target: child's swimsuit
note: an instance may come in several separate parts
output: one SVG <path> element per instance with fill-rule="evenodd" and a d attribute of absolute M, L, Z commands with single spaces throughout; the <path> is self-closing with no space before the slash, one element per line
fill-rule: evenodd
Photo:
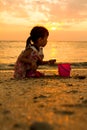
<path fill-rule="evenodd" d="M 22 51 L 17 60 L 15 66 L 14 77 L 18 79 L 26 78 L 27 76 L 27 78 L 32 77 L 40 77 L 45 75 L 39 72 L 40 71 L 32 70 L 30 68 L 30 64 L 26 63 L 26 64 L 22 62 L 21 63 L 19 59 L 21 58 L 19 58 L 22 54 L 23 56 L 23 52 L 26 50 Z M 43 59 L 43 51 L 41 47 L 39 50 L 39 51 L 33 46 L 28 47 L 32 49 L 31 55 L 28 55 L 30 56 L 26 58 L 30 58 L 28 59 L 32 62 L 36 62 L 34 63 L 38 64 L 38 61 Z"/>

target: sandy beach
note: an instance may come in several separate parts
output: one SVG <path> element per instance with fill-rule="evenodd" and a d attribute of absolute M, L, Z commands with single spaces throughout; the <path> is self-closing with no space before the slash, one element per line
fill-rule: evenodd
<path fill-rule="evenodd" d="M 13 69 L 1 69 L 0 72 L 0 130 L 87 130 L 87 67 L 81 66 L 78 65 L 73 67 L 72 66 L 70 78 L 59 77 L 58 73 L 57 66 L 46 66 L 42 68 L 39 68 L 39 70 L 45 73 L 45 77 L 43 78 L 34 78 L 19 80 L 14 79 L 13 76 Z"/>

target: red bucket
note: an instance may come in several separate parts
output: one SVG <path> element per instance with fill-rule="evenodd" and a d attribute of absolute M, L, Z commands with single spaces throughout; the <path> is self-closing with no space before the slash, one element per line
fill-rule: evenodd
<path fill-rule="evenodd" d="M 70 77 L 71 65 L 68 63 L 60 63 L 62 64 L 58 64 L 58 71 L 60 76 L 65 77 Z"/>

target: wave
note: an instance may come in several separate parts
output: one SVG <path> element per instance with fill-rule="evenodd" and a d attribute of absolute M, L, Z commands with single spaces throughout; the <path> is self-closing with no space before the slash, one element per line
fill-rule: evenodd
<path fill-rule="evenodd" d="M 87 62 L 73 62 L 71 63 L 70 63 L 72 68 L 74 69 L 77 68 L 87 68 Z M 14 70 L 14 68 L 15 64 L 0 64 L 0 70 Z M 56 63 L 49 65 L 50 64 L 38 66 L 40 67 L 37 69 L 48 69 L 46 68 L 51 69 L 55 69 L 58 65 L 60 62 L 58 63 Z M 64 63 L 63 61 L 62 63 Z M 65 61 L 65 63 L 66 63 L 66 62 Z"/>

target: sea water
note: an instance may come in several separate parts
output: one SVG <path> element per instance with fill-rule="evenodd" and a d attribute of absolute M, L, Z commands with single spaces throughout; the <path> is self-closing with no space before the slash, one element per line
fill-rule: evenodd
<path fill-rule="evenodd" d="M 44 60 L 55 59 L 58 61 L 56 62 L 70 62 L 68 63 L 75 62 L 87 62 L 87 41 L 59 41 L 53 42 L 55 41 L 51 42 L 49 40 L 47 44 L 44 48 Z M 0 41 L 0 64 L 14 64 L 18 56 L 22 50 L 24 50 L 26 43 L 25 41 Z"/>

